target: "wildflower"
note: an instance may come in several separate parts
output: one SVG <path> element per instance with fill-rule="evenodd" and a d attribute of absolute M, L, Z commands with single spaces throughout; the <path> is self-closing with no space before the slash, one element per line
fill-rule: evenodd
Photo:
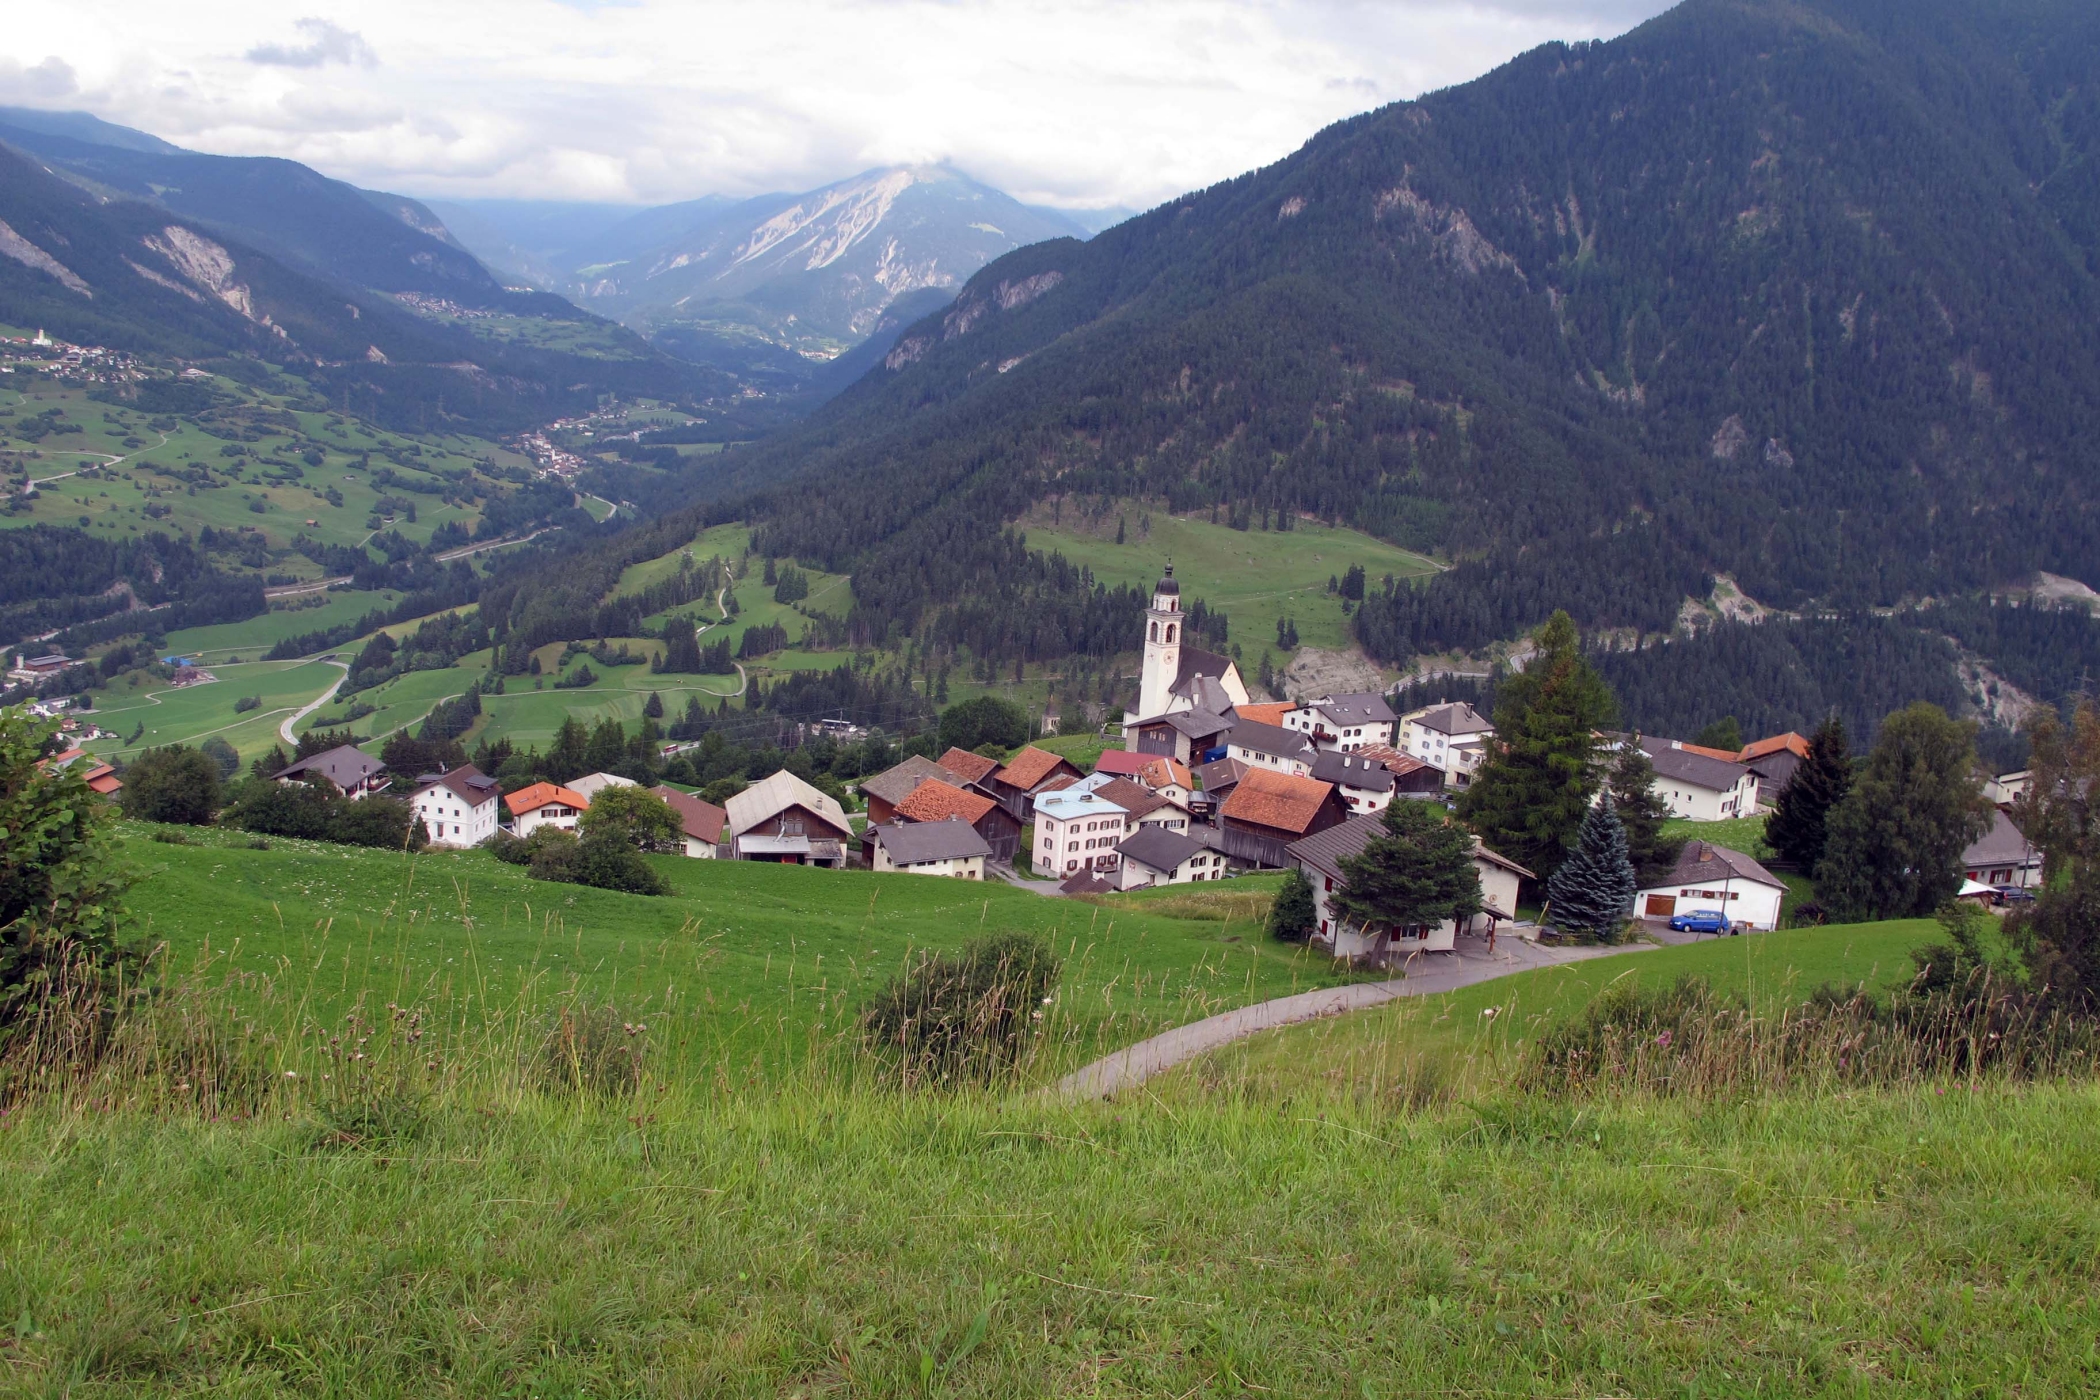
<path fill-rule="evenodd" d="M 1667 1048 L 1672 1042 L 1672 1031 L 1665 1030 L 1655 1037 L 1655 1044 L 1661 1048 Z"/>
<path fill-rule="evenodd" d="M 1482 1018 L 1491 1019 L 1497 1015 L 1499 1011 L 1498 1007 L 1490 1006 L 1482 1010 L 1480 1014 Z"/>
<path fill-rule="evenodd" d="M 298 1077 L 297 1072 L 288 1070 L 284 1072 L 284 1077 L 288 1079 L 295 1079 Z"/>

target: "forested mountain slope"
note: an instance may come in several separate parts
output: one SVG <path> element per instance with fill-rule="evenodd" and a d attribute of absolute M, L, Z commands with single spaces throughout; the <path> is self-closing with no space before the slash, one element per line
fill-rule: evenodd
<path fill-rule="evenodd" d="M 1508 637 L 1563 604 L 1587 625 L 1663 629 L 1717 571 L 1769 605 L 1851 607 L 1981 588 L 2040 569 L 2089 577 L 2100 554 L 2100 283 L 2100 9 L 2072 0 L 1693 0 L 1612 43 L 1539 48 L 1476 82 L 1336 125 L 1278 164 L 1173 202 L 1094 238 L 1028 246 L 987 266 L 948 308 L 907 330 L 883 363 L 799 432 L 726 458 L 714 492 L 761 491 L 762 547 L 854 573 L 861 635 L 875 636 L 1001 586 L 1014 558 L 999 525 L 1052 492 L 1147 493 L 1263 529 L 1297 511 L 1337 519 L 1462 561 L 1428 587 L 1372 597 L 1359 616 L 1365 644 L 1385 658 Z M 1039 648 L 1017 624 L 997 646 Z"/>

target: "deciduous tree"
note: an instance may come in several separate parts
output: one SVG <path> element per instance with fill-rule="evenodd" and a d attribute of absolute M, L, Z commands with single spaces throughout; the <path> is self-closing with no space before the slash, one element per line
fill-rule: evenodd
<path fill-rule="evenodd" d="M 1974 724 L 1951 719 L 1937 707 L 1921 702 L 1889 716 L 1850 792 L 1828 817 L 1825 851 L 1816 873 L 1818 897 L 1836 919 L 1863 920 L 1928 916 L 1960 889 L 1962 852 L 1988 828 L 1991 810 L 1975 782 Z"/>

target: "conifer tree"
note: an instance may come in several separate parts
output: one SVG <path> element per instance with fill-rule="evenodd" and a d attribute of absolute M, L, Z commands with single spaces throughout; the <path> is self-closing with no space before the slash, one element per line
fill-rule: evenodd
<path fill-rule="evenodd" d="M 1816 873 L 1818 897 L 1836 920 L 1857 921 L 1929 916 L 1956 893 L 1962 879 L 1962 852 L 1989 828 L 1991 808 L 1975 784 L 1974 723 L 1953 720 L 1936 706 L 1920 701 L 1889 717 L 1848 795 L 1828 816 L 1825 850 Z"/>
<path fill-rule="evenodd" d="M 549 780 L 563 784 L 592 770 L 587 766 L 588 729 L 572 714 L 564 717 L 548 753 L 544 767 Z"/>
<path fill-rule="evenodd" d="M 1832 810 L 1843 801 L 1852 783 L 1852 761 L 1843 722 L 1834 712 L 1819 725 L 1810 739 L 1809 752 L 1779 793 L 1766 828 L 1766 842 L 1784 859 L 1805 872 L 1813 872 L 1824 854 L 1827 818 Z"/>
<path fill-rule="evenodd" d="M 1373 838 L 1359 855 L 1340 860 L 1345 883 L 1332 898 L 1336 912 L 1360 925 L 1383 924 L 1403 929 L 1437 925 L 1446 919 L 1464 921 L 1481 910 L 1483 902 L 1477 872 L 1472 865 L 1473 837 L 1436 803 L 1396 799 L 1382 812 L 1383 833 Z"/>
<path fill-rule="evenodd" d="M 664 705 L 660 694 L 652 691 L 645 702 L 642 713 L 647 719 L 660 719 L 664 714 Z"/>
<path fill-rule="evenodd" d="M 1582 825 L 1603 776 L 1599 764 L 1597 731 L 1612 721 L 1617 706 L 1609 688 L 1580 651 L 1578 632 L 1566 611 L 1558 611 L 1533 635 L 1537 650 L 1526 669 L 1501 684 L 1494 718 L 1496 731 L 1489 755 L 1460 799 L 1457 812 L 1488 846 L 1530 868 L 1543 881 L 1561 864 Z"/>
<path fill-rule="evenodd" d="M 1627 835 L 1608 792 L 1590 810 L 1582 824 L 1576 846 L 1555 871 L 1547 885 L 1553 925 L 1597 942 L 1611 942 L 1631 910 L 1638 886 L 1634 866 L 1629 857 Z"/>
<path fill-rule="evenodd" d="M 1682 846 L 1682 840 L 1663 837 L 1662 826 L 1672 817 L 1668 803 L 1655 789 L 1653 764 L 1640 744 L 1640 735 L 1634 732 L 1621 747 L 1608 776 L 1606 786 L 1624 832 L 1639 889 L 1656 885 L 1668 875 Z"/>

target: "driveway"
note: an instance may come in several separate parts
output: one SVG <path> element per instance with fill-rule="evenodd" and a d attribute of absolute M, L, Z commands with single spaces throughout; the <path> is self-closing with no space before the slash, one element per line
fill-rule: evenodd
<path fill-rule="evenodd" d="M 1301 993 L 1233 1010 L 1168 1031 L 1091 1063 L 1060 1080 L 1049 1092 L 1067 1098 L 1102 1098 L 1132 1087 L 1170 1068 L 1258 1032 L 1383 1004 L 1404 997 L 1428 996 L 1525 971 L 1638 951 L 1656 945 L 1639 943 L 1607 947 L 1546 947 L 1508 936 L 1499 938 L 1494 953 L 1488 953 L 1485 937 L 1459 937 L 1454 953 L 1417 954 L 1406 978 L 1365 983 Z"/>

